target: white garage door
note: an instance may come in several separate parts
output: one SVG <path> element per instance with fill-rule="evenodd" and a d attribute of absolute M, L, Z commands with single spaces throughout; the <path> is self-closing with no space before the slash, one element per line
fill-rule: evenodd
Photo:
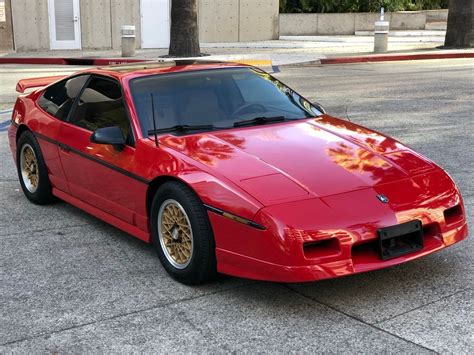
<path fill-rule="evenodd" d="M 170 0 L 141 0 L 140 6 L 141 16 L 141 37 L 142 39 L 141 48 L 168 48 L 170 41 Z"/>

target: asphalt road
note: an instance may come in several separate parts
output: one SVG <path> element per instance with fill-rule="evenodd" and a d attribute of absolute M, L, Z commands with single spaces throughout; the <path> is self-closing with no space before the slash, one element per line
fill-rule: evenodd
<path fill-rule="evenodd" d="M 12 159 L 8 150 L 6 132 L 0 130 L 0 228 L 1 298 L 0 352 L 104 352 L 129 351 L 152 352 L 287 352 L 291 351 L 352 353 L 409 352 L 474 353 L 473 297 L 473 237 L 431 256 L 396 267 L 349 277 L 306 284 L 282 284 L 259 282 L 226 277 L 207 285 L 196 287 L 183 286 L 170 279 L 161 266 L 151 247 L 64 203 L 41 207 L 28 203 L 21 192 Z M 471 226 L 473 222 L 474 200 L 473 158 L 474 128 L 474 64 L 472 60 L 441 60 L 393 63 L 284 68 L 277 75 L 295 89 L 324 105 L 329 112 L 394 136 L 437 162 L 447 170 L 461 188 Z M 12 83 L 22 77 L 60 71 L 66 68 L 11 67 L 3 66 L 0 70 L 0 111 L 8 109 L 14 94 Z"/>

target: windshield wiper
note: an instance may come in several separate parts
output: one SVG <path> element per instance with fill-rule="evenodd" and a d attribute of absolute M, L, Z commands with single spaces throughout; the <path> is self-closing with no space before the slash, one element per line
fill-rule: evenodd
<path fill-rule="evenodd" d="M 169 127 L 157 129 L 155 130 L 150 130 L 148 131 L 148 135 L 150 135 L 156 133 L 160 133 L 176 131 L 178 132 L 193 131 L 206 130 L 210 130 L 214 129 L 214 125 L 177 125 Z"/>
<path fill-rule="evenodd" d="M 288 119 L 284 116 L 278 116 L 270 117 L 260 116 L 262 117 L 257 117 L 252 119 L 235 122 L 232 127 L 237 127 L 253 125 L 259 125 L 268 123 L 279 122 L 287 120 Z"/>

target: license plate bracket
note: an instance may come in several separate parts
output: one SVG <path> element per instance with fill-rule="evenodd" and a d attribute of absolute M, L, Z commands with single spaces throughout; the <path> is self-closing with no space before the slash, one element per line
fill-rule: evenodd
<path fill-rule="evenodd" d="M 388 260 L 407 254 L 415 252 L 423 248 L 423 230 L 421 220 L 413 220 L 413 221 L 378 229 L 379 247 L 380 256 L 382 260 Z"/>

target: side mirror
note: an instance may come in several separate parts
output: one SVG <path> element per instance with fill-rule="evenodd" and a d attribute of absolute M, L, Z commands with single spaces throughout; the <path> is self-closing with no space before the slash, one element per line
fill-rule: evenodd
<path fill-rule="evenodd" d="M 108 127 L 100 128 L 93 132 L 90 138 L 90 141 L 97 144 L 108 144 L 112 145 L 116 150 L 121 151 L 125 147 L 126 141 L 124 137 L 121 129 L 117 126 Z"/>
<path fill-rule="evenodd" d="M 312 105 L 319 111 L 324 114 L 326 114 L 326 110 L 318 103 L 316 102 L 312 102 Z"/>

